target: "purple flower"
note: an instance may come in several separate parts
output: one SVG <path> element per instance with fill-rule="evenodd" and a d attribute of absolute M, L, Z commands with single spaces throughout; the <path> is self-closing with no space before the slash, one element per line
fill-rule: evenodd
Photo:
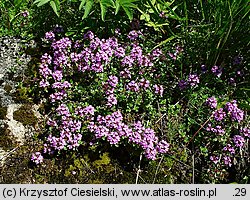
<path fill-rule="evenodd" d="M 216 108 L 217 106 L 217 101 L 215 97 L 211 97 L 206 100 L 206 104 L 211 108 Z"/>
<path fill-rule="evenodd" d="M 217 125 L 214 129 L 211 124 L 208 124 L 207 129 L 206 127 L 206 131 L 215 133 L 221 135 L 225 133 L 225 130 L 219 125 Z"/>
<path fill-rule="evenodd" d="M 177 58 L 177 54 L 175 53 L 168 53 L 168 54 L 170 57 L 171 58 L 174 60 L 178 59 Z"/>
<path fill-rule="evenodd" d="M 215 65 L 215 67 L 214 65 L 211 69 L 212 73 L 218 77 L 220 77 L 222 74 L 222 68 Z"/>
<path fill-rule="evenodd" d="M 230 102 L 228 102 L 226 103 L 225 108 L 228 112 L 232 112 L 236 107 L 237 109 L 237 102 L 238 101 L 234 100 Z"/>
<path fill-rule="evenodd" d="M 141 79 L 139 84 L 142 88 L 146 89 L 149 88 L 150 83 L 149 80 L 147 80 L 143 78 L 144 79 Z"/>
<path fill-rule="evenodd" d="M 235 144 L 236 147 L 243 147 L 244 143 L 245 143 L 245 139 L 241 136 L 239 135 L 235 135 L 233 138 L 233 140 Z"/>
<path fill-rule="evenodd" d="M 52 41 L 56 40 L 55 39 L 55 35 L 51 30 L 50 32 L 46 32 L 45 35 L 45 39 Z"/>
<path fill-rule="evenodd" d="M 230 102 L 228 102 L 226 103 L 225 108 L 230 114 L 232 120 L 235 121 L 239 122 L 243 120 L 244 116 L 244 111 L 242 111 L 242 110 L 238 108 L 237 102 L 238 101 L 234 100 Z"/>
<path fill-rule="evenodd" d="M 123 58 L 125 55 L 125 49 L 123 47 L 120 47 L 116 48 L 116 49 L 114 53 L 115 56 L 119 58 Z"/>
<path fill-rule="evenodd" d="M 163 153 L 163 154 L 167 152 L 168 152 L 170 144 L 169 146 L 169 143 L 165 142 L 167 141 L 161 140 L 157 145 L 157 147 L 156 148 L 159 153 Z"/>
<path fill-rule="evenodd" d="M 110 77 L 109 75 L 108 84 L 112 87 L 116 87 L 116 86 L 118 83 L 118 78 L 115 76 L 111 75 Z"/>
<path fill-rule="evenodd" d="M 47 122 L 47 125 L 55 127 L 58 126 L 56 121 L 55 121 L 50 118 L 49 118 Z"/>
<path fill-rule="evenodd" d="M 180 80 L 178 83 L 178 85 L 181 91 L 182 90 L 186 88 L 187 88 L 188 84 L 189 83 L 184 80 Z"/>
<path fill-rule="evenodd" d="M 84 33 L 84 39 L 86 39 L 93 40 L 94 38 L 95 37 L 93 32 L 92 31 L 88 31 L 85 35 Z"/>
<path fill-rule="evenodd" d="M 243 120 L 244 116 L 244 111 L 240 110 L 242 109 L 236 108 L 231 112 L 231 118 L 234 122 L 235 121 L 239 122 Z"/>
<path fill-rule="evenodd" d="M 124 70 L 120 72 L 120 76 L 124 78 L 129 78 L 130 79 L 131 78 L 131 74 L 128 68 L 125 68 Z"/>
<path fill-rule="evenodd" d="M 117 105 L 117 100 L 115 96 L 113 95 L 115 94 L 112 94 L 107 97 L 107 102 L 108 100 L 107 105 L 108 107 L 112 107 L 113 105 Z"/>
<path fill-rule="evenodd" d="M 153 86 L 155 90 L 155 94 L 159 94 L 162 98 L 164 90 L 162 85 L 156 85 L 156 84 Z"/>
<path fill-rule="evenodd" d="M 214 119 L 217 121 L 221 121 L 225 118 L 226 114 L 223 110 L 223 108 L 221 108 L 213 112 Z"/>
<path fill-rule="evenodd" d="M 166 15 L 164 11 L 162 11 L 159 15 L 159 17 L 164 18 L 166 17 Z"/>
<path fill-rule="evenodd" d="M 39 72 L 45 79 L 50 75 L 52 74 L 52 71 L 49 69 L 47 64 L 41 64 L 39 68 Z"/>
<path fill-rule="evenodd" d="M 217 164 L 219 161 L 219 157 L 217 156 L 212 155 L 214 156 L 210 156 L 210 160 L 213 162 L 215 163 L 213 164 Z"/>
<path fill-rule="evenodd" d="M 250 139 L 250 129 L 248 128 L 243 128 L 239 131 L 246 137 L 249 137 Z"/>
<path fill-rule="evenodd" d="M 53 72 L 52 75 L 53 79 L 56 81 L 61 81 L 63 77 L 62 71 L 58 70 L 57 70 Z"/>
<path fill-rule="evenodd" d="M 43 79 L 42 79 L 39 84 L 39 86 L 44 88 L 49 86 L 50 85 L 48 81 Z"/>
<path fill-rule="evenodd" d="M 121 30 L 118 28 L 115 29 L 115 34 L 117 35 L 121 35 Z"/>
<path fill-rule="evenodd" d="M 45 64 L 50 65 L 52 62 L 52 57 L 46 53 L 44 54 L 43 54 L 40 60 L 41 60 L 42 64 Z"/>
<path fill-rule="evenodd" d="M 38 165 L 39 164 L 43 162 L 43 157 L 40 152 L 35 152 L 34 154 L 33 152 L 31 159 L 34 163 Z"/>
<path fill-rule="evenodd" d="M 55 89 L 64 89 L 72 87 L 71 86 L 71 84 L 67 81 L 63 81 L 65 82 L 57 82 L 53 83 L 52 88 Z"/>
<path fill-rule="evenodd" d="M 139 84 L 134 81 L 132 81 L 128 83 L 126 88 L 128 88 L 126 89 L 134 92 L 138 92 L 139 90 Z"/>
<path fill-rule="evenodd" d="M 112 132 L 111 131 L 109 135 L 108 133 L 107 140 L 110 144 L 118 144 L 120 140 L 120 137 L 118 133 L 119 132 L 113 131 Z"/>
<path fill-rule="evenodd" d="M 70 39 L 68 37 L 64 37 L 66 38 L 63 38 L 59 40 L 52 43 L 51 47 L 52 47 L 54 51 L 59 50 L 57 51 L 62 51 L 71 47 L 72 43 Z"/>
<path fill-rule="evenodd" d="M 232 78 L 229 78 L 229 82 L 230 84 L 235 85 L 235 83 L 236 83 L 234 78 L 230 77 Z"/>
<path fill-rule="evenodd" d="M 196 74 L 189 74 L 188 81 L 188 82 L 191 86 L 195 86 L 199 84 L 200 80 L 199 81 L 199 76 Z"/>
<path fill-rule="evenodd" d="M 66 97 L 67 97 L 67 95 L 65 91 L 66 90 L 63 90 L 59 92 L 56 92 L 50 95 L 50 98 L 51 102 L 59 101 Z"/>
<path fill-rule="evenodd" d="M 231 163 L 231 158 L 228 156 L 226 156 L 222 159 L 224 159 L 224 164 L 229 166 L 230 168 L 232 164 Z"/>
<path fill-rule="evenodd" d="M 63 104 L 59 105 L 59 106 L 56 110 L 58 115 L 67 116 L 67 117 L 70 116 L 70 112 L 67 106 L 68 105 Z"/>
<path fill-rule="evenodd" d="M 231 146 L 231 144 L 227 144 L 223 149 L 225 151 L 229 151 L 231 154 L 235 154 L 235 150 L 234 147 Z"/>
<path fill-rule="evenodd" d="M 29 12 L 27 10 L 25 11 L 24 11 L 21 13 L 23 17 L 28 17 L 29 16 Z"/>
<path fill-rule="evenodd" d="M 156 158 L 157 150 L 155 148 L 151 147 L 152 148 L 147 148 L 145 151 L 145 157 L 150 160 L 155 160 Z"/>
<path fill-rule="evenodd" d="M 122 60 L 122 66 L 129 65 L 127 66 L 132 67 L 133 63 L 134 63 L 134 59 L 130 56 L 125 56 Z"/>
<path fill-rule="evenodd" d="M 95 109 L 92 105 L 87 106 L 84 110 L 85 115 L 91 114 L 89 115 L 94 115 Z"/>
<path fill-rule="evenodd" d="M 128 35 L 128 38 L 131 40 L 136 40 L 139 36 L 140 33 L 138 31 L 134 30 L 132 31 L 130 31 Z"/>
<path fill-rule="evenodd" d="M 154 49 L 152 53 L 153 58 L 154 60 L 158 58 L 162 55 L 162 51 L 158 48 L 156 49 Z"/>

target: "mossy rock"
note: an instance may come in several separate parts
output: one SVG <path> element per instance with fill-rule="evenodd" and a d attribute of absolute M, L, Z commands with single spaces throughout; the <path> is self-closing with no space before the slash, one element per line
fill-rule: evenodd
<path fill-rule="evenodd" d="M 16 147 L 17 145 L 17 143 L 14 137 L 15 136 L 10 135 L 10 130 L 8 129 L 8 125 L 6 124 L 5 123 L 3 127 L 0 127 L 0 147 L 4 149 L 3 150 L 7 151 L 12 149 Z"/>
<path fill-rule="evenodd" d="M 8 84 L 7 83 L 4 87 L 4 90 L 8 93 L 10 93 L 11 89 L 12 91 L 12 86 Z"/>
<path fill-rule="evenodd" d="M 0 119 L 5 119 L 5 118 L 7 114 L 7 107 L 4 107 L 0 106 Z"/>
<path fill-rule="evenodd" d="M 34 126 L 37 122 L 37 118 L 34 114 L 34 112 L 32 110 L 32 106 L 29 104 L 25 104 L 21 106 L 18 110 L 13 113 L 13 119 L 20 122 L 24 125 L 29 125 Z"/>

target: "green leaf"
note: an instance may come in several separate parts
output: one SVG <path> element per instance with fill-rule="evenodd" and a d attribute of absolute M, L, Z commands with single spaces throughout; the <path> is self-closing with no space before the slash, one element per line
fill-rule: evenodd
<path fill-rule="evenodd" d="M 50 1 L 50 4 L 52 8 L 58 17 L 59 17 L 59 13 L 58 12 L 57 7 L 54 1 Z"/>
<path fill-rule="evenodd" d="M 133 18 L 133 13 L 131 8 L 136 8 L 138 7 L 134 4 L 133 3 L 133 2 L 137 2 L 139 0 L 116 0 L 115 7 L 116 7 L 116 11 L 115 13 L 117 14 L 120 8 L 121 7 L 122 7 L 126 14 L 129 18 L 131 21 Z"/>
<path fill-rule="evenodd" d="M 123 9 L 129 18 L 129 20 L 132 20 L 133 18 L 133 14 L 129 8 L 127 7 L 122 6 Z"/>
<path fill-rule="evenodd" d="M 49 2 L 51 0 L 40 0 L 40 1 L 37 6 L 39 7 Z"/>
<path fill-rule="evenodd" d="M 119 0 L 116 0 L 115 5 L 116 10 L 115 11 L 115 15 L 117 15 L 117 13 L 118 13 L 120 9 L 120 5 Z"/>
<path fill-rule="evenodd" d="M 113 6 L 114 8 L 114 4 L 113 0 L 100 0 L 101 15 L 102 20 L 104 21 L 105 19 L 105 17 L 107 10 L 108 7 L 112 7 Z"/>
<path fill-rule="evenodd" d="M 88 16 L 90 12 L 94 2 L 92 1 L 94 0 L 87 0 L 85 7 L 85 11 L 83 16 L 82 19 L 84 19 Z"/>
<path fill-rule="evenodd" d="M 86 2 L 86 0 L 82 0 L 80 6 L 79 7 L 79 11 L 82 9 Z"/>
<path fill-rule="evenodd" d="M 41 1 L 42 0 L 37 0 L 33 3 L 35 4 Z"/>
<path fill-rule="evenodd" d="M 173 36 L 172 36 L 161 42 L 152 49 L 152 50 L 170 41 L 176 38 L 178 36 L 175 35 Z"/>

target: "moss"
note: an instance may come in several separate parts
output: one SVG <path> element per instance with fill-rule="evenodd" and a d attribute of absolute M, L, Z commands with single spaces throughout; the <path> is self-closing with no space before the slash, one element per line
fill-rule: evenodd
<path fill-rule="evenodd" d="M 32 153 L 38 151 L 40 147 L 41 143 L 40 145 L 38 142 L 33 141 L 20 146 L 14 151 L 9 154 L 5 161 L 3 166 L 0 166 L 0 183 L 11 184 L 20 184 L 37 183 L 38 178 L 36 178 L 36 174 L 40 174 L 40 178 L 43 174 L 39 171 L 42 169 L 38 168 L 34 168 L 31 163 L 30 159 Z M 41 181 L 38 183 L 46 183 L 45 179 L 41 178 L 39 181 Z"/>
<path fill-rule="evenodd" d="M 12 86 L 8 84 L 7 83 L 4 87 L 4 90 L 8 93 L 10 93 L 11 89 L 12 91 Z"/>
<path fill-rule="evenodd" d="M 0 110 L 0 119 L 5 119 L 5 118 L 7 114 L 7 107 L 2 107 L 1 105 Z"/>
<path fill-rule="evenodd" d="M 12 94 L 11 95 L 16 102 L 23 103 L 31 103 L 31 100 L 28 95 L 28 88 L 24 87 L 20 87 L 16 90 L 17 91 Z"/>
<path fill-rule="evenodd" d="M 0 147 L 4 149 L 3 150 L 7 151 L 12 149 L 16 147 L 17 145 L 17 143 L 14 137 L 10 134 L 10 130 L 8 129 L 8 125 L 6 124 L 5 123 L 3 127 L 0 127 Z"/>
<path fill-rule="evenodd" d="M 32 106 L 29 104 L 25 104 L 23 105 L 18 109 L 20 110 L 15 111 L 13 114 L 13 119 L 20 122 L 24 125 L 30 125 L 34 126 L 37 122 L 37 117 L 35 116 L 33 111 L 32 110 Z"/>

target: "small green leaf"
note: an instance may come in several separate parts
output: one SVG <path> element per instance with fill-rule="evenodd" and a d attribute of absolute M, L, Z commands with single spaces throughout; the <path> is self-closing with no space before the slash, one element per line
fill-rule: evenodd
<path fill-rule="evenodd" d="M 133 18 L 133 14 L 129 8 L 124 6 L 122 6 L 123 9 L 129 18 L 129 20 L 132 20 Z"/>
<path fill-rule="evenodd" d="M 79 7 L 79 11 L 82 9 L 86 2 L 86 0 L 82 0 L 80 6 Z"/>
<path fill-rule="evenodd" d="M 117 13 L 118 13 L 120 9 L 120 5 L 119 0 L 116 0 L 115 4 L 116 12 L 115 10 L 115 15 L 117 15 Z"/>
<path fill-rule="evenodd" d="M 172 36 L 170 37 L 165 40 L 161 42 L 152 49 L 154 49 L 172 40 L 176 38 L 178 36 Z"/>
<path fill-rule="evenodd" d="M 35 4 L 41 1 L 42 0 L 37 0 L 33 3 Z"/>
<path fill-rule="evenodd" d="M 49 2 L 51 0 L 40 0 L 40 1 L 37 6 L 39 7 Z"/>
<path fill-rule="evenodd" d="M 94 0 L 87 0 L 85 7 L 85 11 L 83 16 L 82 19 L 84 19 L 88 16 L 90 12 L 94 2 L 92 1 Z"/>
<path fill-rule="evenodd" d="M 101 15 L 102 20 L 104 21 L 108 6 L 109 7 L 114 7 L 114 2 L 111 0 L 100 0 Z"/>
<path fill-rule="evenodd" d="M 59 13 L 58 12 L 57 7 L 54 1 L 51 1 L 50 4 L 52 8 L 58 17 L 59 17 Z"/>

